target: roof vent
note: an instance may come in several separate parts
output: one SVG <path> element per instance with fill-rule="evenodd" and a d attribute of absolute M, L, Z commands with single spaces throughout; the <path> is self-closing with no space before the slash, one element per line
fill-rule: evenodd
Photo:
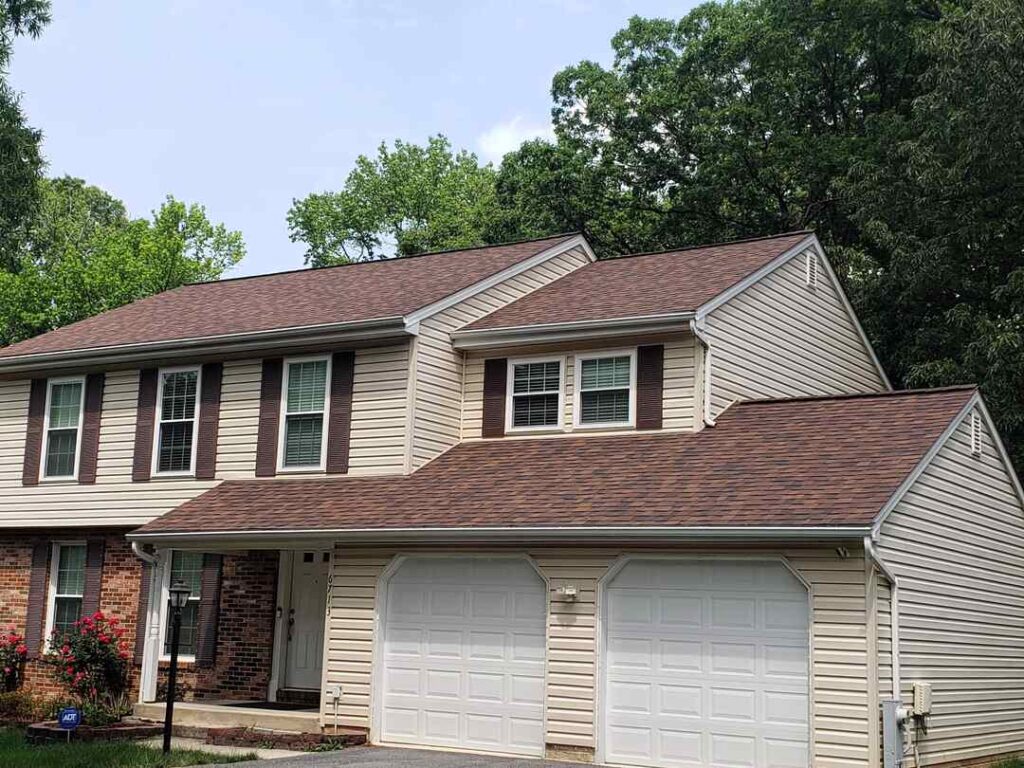
<path fill-rule="evenodd" d="M 818 285 L 819 273 L 819 260 L 817 255 L 813 250 L 809 250 L 806 255 L 806 284 L 808 288 L 816 289 Z"/>
<path fill-rule="evenodd" d="M 981 456 L 983 447 L 982 436 L 982 430 L 981 417 L 976 410 L 971 413 L 971 453 L 975 456 Z"/>

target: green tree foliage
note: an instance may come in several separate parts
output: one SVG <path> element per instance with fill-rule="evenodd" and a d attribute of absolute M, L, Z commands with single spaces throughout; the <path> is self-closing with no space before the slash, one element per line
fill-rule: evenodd
<path fill-rule="evenodd" d="M 0 0 L 0 268 L 11 269 L 16 260 L 14 254 L 25 226 L 38 202 L 36 183 L 42 172 L 43 162 L 39 147 L 42 134 L 27 125 L 16 94 L 5 81 L 14 39 L 24 35 L 36 37 L 50 20 L 50 3 L 46 0 Z"/>
<path fill-rule="evenodd" d="M 130 219 L 121 201 L 79 179 L 67 177 L 39 182 L 41 203 L 28 228 L 15 271 L 0 272 L 0 343 L 11 343 L 188 282 L 215 280 L 241 260 L 245 251 L 241 235 L 209 221 L 202 206 L 188 205 L 169 196 L 150 219 Z"/>
<path fill-rule="evenodd" d="M 341 192 L 315 193 L 293 203 L 288 219 L 292 241 L 306 243 L 306 262 L 314 266 L 409 255 L 440 249 L 477 245 L 483 241 L 485 232 L 494 226 L 494 171 L 488 166 L 480 167 L 475 155 L 462 151 L 454 154 L 446 137 L 434 136 L 425 147 L 396 140 L 392 149 L 382 142 L 375 159 L 360 155 Z"/>

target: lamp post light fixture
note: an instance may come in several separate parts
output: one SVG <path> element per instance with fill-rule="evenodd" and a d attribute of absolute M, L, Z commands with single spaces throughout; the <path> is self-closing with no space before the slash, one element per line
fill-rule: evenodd
<path fill-rule="evenodd" d="M 183 582 L 177 581 L 169 587 L 169 603 L 171 611 L 171 617 L 170 666 L 169 670 L 163 739 L 163 753 L 168 754 L 171 749 L 171 745 L 174 701 L 176 697 L 176 684 L 182 610 L 186 605 L 191 593 L 189 586 Z"/>

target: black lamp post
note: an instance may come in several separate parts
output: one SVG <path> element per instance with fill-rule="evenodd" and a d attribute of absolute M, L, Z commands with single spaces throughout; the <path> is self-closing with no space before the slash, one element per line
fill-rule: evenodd
<path fill-rule="evenodd" d="M 191 592 L 189 586 L 179 580 L 169 587 L 169 600 L 171 612 L 171 631 L 170 664 L 168 679 L 167 694 L 163 740 L 163 753 L 168 754 L 171 749 L 171 745 L 174 701 L 176 697 L 176 683 L 181 623 L 181 612 L 187 603 Z"/>

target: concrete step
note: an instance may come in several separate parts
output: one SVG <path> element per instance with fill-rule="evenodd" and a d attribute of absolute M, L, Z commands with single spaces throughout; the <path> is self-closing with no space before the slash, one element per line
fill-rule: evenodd
<path fill-rule="evenodd" d="M 227 706 L 212 703 L 176 702 L 174 709 L 174 725 L 203 728 L 253 728 L 292 733 L 321 733 L 318 711 L 284 711 L 251 707 Z M 153 703 L 135 704 L 134 715 L 141 719 L 164 722 L 165 703 Z"/>

